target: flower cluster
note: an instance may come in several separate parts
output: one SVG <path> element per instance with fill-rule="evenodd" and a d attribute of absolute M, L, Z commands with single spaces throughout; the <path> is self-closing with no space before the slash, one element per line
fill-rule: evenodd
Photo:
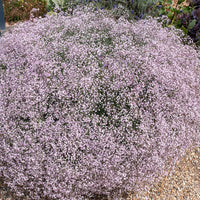
<path fill-rule="evenodd" d="M 166 174 L 169 169 L 173 169 L 174 163 L 188 148 L 200 144 L 200 70 L 200 57 L 198 52 L 190 46 L 181 44 L 180 38 L 171 30 L 164 28 L 153 18 L 149 18 L 132 23 L 122 18 L 117 21 L 113 19 L 102 10 L 95 12 L 75 10 L 73 16 L 56 15 L 21 23 L 10 33 L 6 33 L 0 40 L 0 130 L 0 175 L 18 195 L 23 195 L 24 190 L 29 191 L 29 195 L 36 200 L 47 198 L 64 200 L 79 199 L 83 196 L 106 195 L 119 200 L 119 194 L 142 189 L 140 185 L 145 182 L 150 185 L 154 180 Z"/>

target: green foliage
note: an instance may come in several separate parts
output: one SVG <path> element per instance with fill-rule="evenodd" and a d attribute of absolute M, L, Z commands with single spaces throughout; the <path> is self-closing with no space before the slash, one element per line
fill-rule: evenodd
<path fill-rule="evenodd" d="M 169 27 L 173 25 L 174 27 L 183 31 L 186 35 L 190 33 L 197 23 L 199 21 L 191 17 L 193 12 L 196 9 L 192 6 L 188 6 L 182 7 L 181 4 L 182 2 L 183 4 L 184 0 L 179 0 L 177 4 L 177 9 L 172 7 L 172 1 L 170 0 L 159 0 L 157 4 L 158 5 L 155 5 L 152 12 L 154 17 L 159 16 L 159 17 L 163 16 L 167 16 L 168 20 L 163 20 L 159 19 L 158 21 L 162 22 L 162 26 L 165 27 Z M 198 45 L 198 42 L 196 42 L 196 45 Z"/>
<path fill-rule="evenodd" d="M 127 6 L 129 10 L 133 10 L 135 14 L 135 16 L 141 16 L 139 15 L 143 14 L 144 19 L 149 13 L 151 6 L 155 5 L 157 2 L 157 0 L 147 0 L 149 1 L 138 0 L 133 2 L 135 3 L 131 4 L 130 0 L 128 0 L 128 6 Z"/>
<path fill-rule="evenodd" d="M 2 64 L 0 64 L 0 69 L 4 70 L 7 69 L 7 66 L 6 66 Z"/>
<path fill-rule="evenodd" d="M 50 11 L 52 11 L 55 6 L 55 4 L 53 0 L 47 0 L 47 9 Z"/>
<path fill-rule="evenodd" d="M 157 0 L 71 0 L 73 1 L 67 0 L 48 0 L 47 5 L 49 10 L 53 11 L 55 7 L 59 7 L 63 11 L 74 10 L 77 5 L 85 5 L 89 4 L 97 10 L 100 9 L 105 9 L 113 12 L 117 19 L 121 16 L 123 15 L 127 15 L 127 11 L 130 19 L 134 18 L 138 19 L 140 18 L 144 18 L 150 13 L 151 9 L 152 6 L 156 4 Z"/>
<path fill-rule="evenodd" d="M 193 29 L 193 28 L 195 25 L 197 20 L 195 20 L 197 19 L 193 20 L 189 23 L 188 28 L 189 29 Z"/>
<path fill-rule="evenodd" d="M 181 28 L 185 34 L 188 34 L 188 30 L 183 26 L 181 26 Z"/>
<path fill-rule="evenodd" d="M 156 14 L 157 16 L 166 15 L 171 21 L 170 25 L 171 24 L 174 24 L 176 18 L 178 14 L 179 14 L 184 11 L 185 13 L 189 13 L 191 14 L 193 10 L 193 9 L 189 7 L 183 8 L 179 5 L 183 2 L 182 0 L 178 1 L 178 9 L 177 9 L 173 7 L 172 6 L 172 1 L 170 0 L 159 0 L 159 2 L 154 7 L 154 11 L 155 9 L 157 13 Z"/>

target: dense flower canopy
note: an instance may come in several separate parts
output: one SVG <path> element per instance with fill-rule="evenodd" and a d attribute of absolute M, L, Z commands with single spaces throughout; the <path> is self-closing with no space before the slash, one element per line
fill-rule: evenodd
<path fill-rule="evenodd" d="M 155 178 L 165 174 L 167 170 L 173 168 L 175 162 L 189 147 L 200 144 L 200 54 L 190 46 L 182 44 L 178 35 L 172 30 L 163 27 L 152 17 L 132 23 L 122 17 L 117 21 L 103 11 L 93 12 L 86 12 L 76 9 L 73 16 L 48 16 L 44 18 L 26 22 L 19 25 L 10 33 L 6 33 L 0 40 L 0 142 L 0 175 L 4 177 L 10 187 L 22 195 L 24 190 L 30 191 L 30 196 L 35 200 L 47 197 L 51 199 L 65 200 L 74 198 L 80 200 L 82 195 L 106 194 L 118 199 L 119 193 L 140 189 L 140 183 L 144 182 L 151 183 Z"/>

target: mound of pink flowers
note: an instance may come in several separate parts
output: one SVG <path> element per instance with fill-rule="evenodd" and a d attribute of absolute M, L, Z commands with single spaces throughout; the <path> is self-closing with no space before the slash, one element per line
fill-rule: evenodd
<path fill-rule="evenodd" d="M 69 200 L 102 195 L 119 200 L 119 195 L 129 191 L 146 189 L 139 186 L 145 181 L 149 186 L 155 179 L 166 175 L 168 169 L 172 170 L 176 160 L 189 148 L 200 144 L 200 54 L 190 46 L 182 44 L 178 35 L 172 30 L 165 29 L 153 18 L 149 18 L 132 23 L 126 21 L 123 17 L 116 21 L 105 11 L 92 12 L 76 9 L 73 16 L 58 15 L 19 24 L 11 33 L 6 33 L 0 40 L 0 166 L 0 177 L 21 197 L 26 191 L 32 199 L 38 200 L 46 198 L 50 199 Z"/>

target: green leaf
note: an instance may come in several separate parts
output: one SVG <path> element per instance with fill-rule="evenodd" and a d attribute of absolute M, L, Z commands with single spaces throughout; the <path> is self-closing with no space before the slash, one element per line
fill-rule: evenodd
<path fill-rule="evenodd" d="M 182 9 L 183 13 L 187 14 L 185 13 L 188 13 L 190 11 L 189 7 L 185 7 Z"/>
<path fill-rule="evenodd" d="M 181 28 L 186 35 L 188 34 L 188 30 L 183 26 Z"/>
<path fill-rule="evenodd" d="M 164 1 L 165 0 L 159 0 L 159 4 L 162 4 Z"/>
<path fill-rule="evenodd" d="M 192 19 L 192 23 L 191 21 L 188 27 L 188 29 L 192 29 L 195 25 L 197 20 L 195 18 L 193 21 Z"/>
<path fill-rule="evenodd" d="M 172 4 L 172 0 L 167 0 L 166 3 L 171 5 Z"/>
<path fill-rule="evenodd" d="M 175 9 L 174 13 L 178 14 L 181 13 L 180 10 L 177 10 Z"/>
<path fill-rule="evenodd" d="M 163 10 L 160 10 L 159 13 L 159 15 L 165 15 L 167 13 Z"/>
<path fill-rule="evenodd" d="M 185 1 L 183 0 L 179 0 L 177 4 L 180 4 Z"/>
<path fill-rule="evenodd" d="M 171 10 L 172 12 L 176 12 L 178 10 L 172 7 Z"/>
<path fill-rule="evenodd" d="M 181 26 L 181 20 L 180 19 L 178 20 L 177 21 L 175 25 L 176 28 L 180 28 Z"/>
<path fill-rule="evenodd" d="M 4 69 L 3 70 L 7 69 L 7 66 L 6 66 L 2 64 L 0 64 L 0 69 Z"/>
<path fill-rule="evenodd" d="M 174 13 L 173 12 L 169 12 L 167 15 L 170 20 L 172 20 Z"/>

